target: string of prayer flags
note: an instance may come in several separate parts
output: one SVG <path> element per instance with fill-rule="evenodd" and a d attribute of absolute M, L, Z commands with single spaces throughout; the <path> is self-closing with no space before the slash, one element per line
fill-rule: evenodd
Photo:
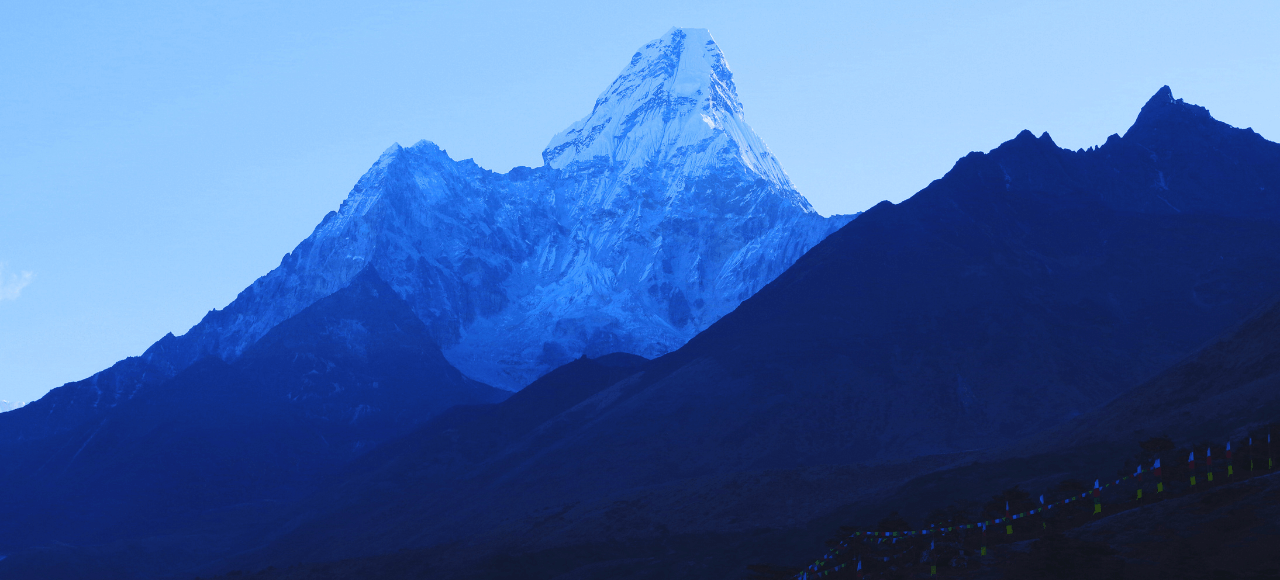
<path fill-rule="evenodd" d="M 1044 494 L 1038 496 L 1039 506 L 1014 514 L 1010 500 L 1006 499 L 1004 517 L 984 521 L 943 526 L 944 522 L 934 523 L 916 530 L 882 531 L 853 531 L 848 538 L 859 538 L 868 545 L 881 545 L 881 551 L 889 548 L 883 545 L 883 539 L 891 539 L 889 544 L 896 546 L 898 539 L 904 539 L 904 552 L 884 557 L 884 562 L 910 557 L 916 565 L 930 564 L 930 577 L 937 576 L 936 540 L 931 539 L 927 551 L 917 551 L 922 545 L 911 540 L 928 535 L 942 535 L 944 540 L 962 540 L 962 538 L 946 538 L 947 534 L 977 528 L 981 530 L 980 556 L 988 556 L 987 529 L 991 524 L 1004 525 L 1008 537 L 1013 535 L 1013 521 L 1040 514 L 1055 507 L 1092 496 L 1095 516 L 1101 514 L 1101 491 L 1112 486 L 1118 487 L 1131 479 L 1136 481 L 1136 499 L 1141 503 L 1145 494 L 1144 475 L 1150 470 L 1156 479 L 1156 494 L 1164 491 L 1161 458 L 1155 456 L 1149 469 L 1139 462 L 1132 475 L 1125 475 L 1105 484 L 1096 478 L 1092 490 L 1048 503 Z M 808 568 L 814 573 L 803 572 L 792 577 L 796 580 L 819 579 L 848 568 L 853 562 L 847 561 L 837 564 L 833 561 L 841 558 L 839 550 L 827 553 Z M 1231 440 L 1227 440 L 1220 451 L 1226 454 L 1226 477 L 1234 477 L 1234 451 Z M 1194 448 L 1188 454 L 1188 476 L 1192 492 L 1199 483 Z M 1211 444 L 1204 449 L 1205 480 L 1211 484 L 1215 479 Z M 1250 471 L 1256 471 L 1258 463 L 1253 440 L 1249 437 L 1245 439 Z M 1271 436 L 1269 431 L 1267 437 L 1267 469 L 1272 470 L 1275 466 Z M 860 558 L 856 565 L 858 579 L 863 578 L 862 565 Z M 838 547 L 843 550 L 850 548 L 848 542 L 839 542 Z M 1047 519 L 1041 518 L 1042 527 L 1047 528 Z M 870 542 L 871 537 L 877 538 L 875 543 Z M 843 557 L 852 559 L 853 553 Z"/>

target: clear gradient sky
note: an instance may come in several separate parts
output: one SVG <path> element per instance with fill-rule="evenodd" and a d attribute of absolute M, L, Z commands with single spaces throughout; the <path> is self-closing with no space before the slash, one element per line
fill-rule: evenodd
<path fill-rule="evenodd" d="M 1047 131 L 1064 147 L 1088 147 L 1126 129 L 1145 100 L 1163 84 L 1232 125 L 1250 126 L 1272 141 L 1280 137 L 1280 54 L 1275 37 L 1280 1 L 1230 3 L 1078 1 L 1064 2 L 704 2 L 653 0 L 646 2 L 218 2 L 103 3 L 5 2 L 0 20 L 0 399 L 28 401 L 65 382 L 82 379 L 126 356 L 137 355 L 166 332 L 183 333 L 212 308 L 220 308 L 309 234 L 389 144 L 431 139 L 454 156 L 503 173 L 515 165 L 541 165 L 540 153 L 553 135 L 585 114 L 636 49 L 675 26 L 708 28 L 727 56 L 749 121 L 817 209 L 824 214 L 860 211 L 883 199 L 901 201 L 943 174 L 968 151 L 991 149 L 1024 129 Z"/>

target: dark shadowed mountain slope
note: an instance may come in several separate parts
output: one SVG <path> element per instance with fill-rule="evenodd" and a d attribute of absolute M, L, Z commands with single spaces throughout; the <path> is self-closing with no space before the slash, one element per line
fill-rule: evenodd
<path fill-rule="evenodd" d="M 996 493 L 1017 485 L 1033 495 L 1054 492 L 1053 486 L 1065 480 L 1088 481 L 1131 474 L 1138 458 L 1149 471 L 1156 452 L 1164 461 L 1164 484 L 1171 495 L 1188 495 L 1128 511 L 1065 532 L 1065 538 L 1053 538 L 1018 549 L 998 551 L 980 573 L 967 575 L 957 570 L 945 570 L 946 576 L 994 578 L 1102 578 L 1084 560 L 1118 566 L 1122 578 L 1238 578 L 1273 577 L 1279 557 L 1280 529 L 1275 524 L 1280 498 L 1280 477 L 1268 468 L 1267 457 L 1276 450 L 1266 445 L 1266 433 L 1280 423 L 1280 303 L 1270 305 L 1177 364 L 1099 408 L 1007 448 L 991 450 L 972 463 L 928 475 L 904 484 L 851 524 L 864 526 L 895 510 L 918 525 L 930 511 L 947 506 L 979 505 Z M 1199 491 L 1187 487 L 1186 456 L 1194 448 L 1203 471 L 1205 446 L 1212 446 L 1218 481 L 1206 480 L 1202 470 Z M 1141 505 L 1132 501 L 1137 484 L 1131 481 L 1104 495 L 1105 515 Z M 1235 477 L 1226 474 L 1225 442 L 1233 441 Z M 1147 503 L 1153 498 L 1154 479 L 1147 474 Z M 1169 437 L 1163 448 L 1151 446 L 1154 437 Z M 1054 575 L 1049 569 L 1064 565 L 1068 568 Z M 812 550 L 821 550 L 820 542 L 814 541 Z"/>
<path fill-rule="evenodd" d="M 446 501 L 456 501 L 457 495 L 468 493 L 477 471 L 491 470 L 490 463 L 508 453 L 508 448 L 548 421 L 569 410 L 604 389 L 640 371 L 648 361 L 642 357 L 625 353 L 615 353 L 592 359 L 583 357 L 552 371 L 501 403 L 490 405 L 463 405 L 452 408 L 427 422 L 409 435 L 386 443 L 350 465 L 340 487 L 329 491 L 335 498 L 322 494 L 310 502 L 337 505 L 346 505 L 348 491 L 363 494 L 362 484 L 393 485 L 411 494 L 415 490 L 431 490 L 431 496 Z M 378 514 L 351 512 L 342 517 L 348 521 L 365 518 L 378 519 Z"/>
<path fill-rule="evenodd" d="M 457 476 L 460 469 L 483 462 L 535 428 L 609 386 L 638 372 L 648 361 L 642 357 L 625 353 L 614 353 L 593 359 L 584 357 L 557 368 L 501 403 L 494 405 L 475 405 L 454 407 L 428 422 L 412 434 L 387 444 L 375 451 L 352 470 L 358 470 L 367 465 L 377 465 L 384 457 L 402 461 L 409 457 L 416 470 L 431 464 L 441 469 L 441 485 Z"/>
<path fill-rule="evenodd" d="M 1181 469 L 1191 445 L 1199 454 L 1211 443 L 1220 471 L 1225 469 L 1224 444 L 1233 440 L 1237 473 L 1251 476 L 1265 470 L 1265 432 L 1280 421 L 1280 303 L 1271 304 L 1178 363 L 1099 408 L 1024 440 L 977 455 L 973 463 L 924 476 L 905 484 L 883 499 L 878 509 L 866 512 L 863 523 L 896 510 L 918 522 L 930 511 L 951 504 L 986 500 L 990 495 L 1014 485 L 1038 493 L 1067 478 L 1085 481 L 1133 472 L 1135 457 L 1142 455 L 1145 467 L 1151 468 L 1152 451 L 1138 445 L 1155 437 L 1168 437 L 1170 446 L 1163 451 L 1168 478 L 1172 469 Z M 1186 526 L 1173 526 L 1164 520 L 1184 508 L 1163 507 L 1154 519 L 1125 516 L 1124 525 L 1100 524 L 1116 537 L 1105 540 L 1121 551 L 1133 548 L 1150 554 L 1157 550 L 1142 538 L 1160 538 L 1158 543 L 1187 546 L 1186 541 L 1169 542 L 1168 532 L 1179 527 L 1202 529 L 1224 514 L 1212 514 L 1215 508 L 1189 518 Z M 1259 536 L 1250 531 L 1256 525 L 1245 520 L 1213 524 L 1222 537 L 1192 542 L 1213 545 L 1215 550 L 1231 543 L 1246 543 L 1266 537 L 1273 543 L 1280 531 L 1271 526 Z M 1251 502 L 1274 507 L 1277 494 L 1270 492 L 1252 499 L 1227 498 L 1232 510 L 1248 509 Z M 1185 492 L 1185 472 L 1170 489 Z M 1231 562 L 1208 560 L 1199 564 L 1230 568 Z M 1178 505 L 1198 503 L 1195 495 Z M 1253 436 L 1257 446 L 1251 449 L 1246 443 Z M 1205 499 L 1202 508 L 1218 500 Z M 1167 561 L 1159 569 L 1168 571 Z"/>
<path fill-rule="evenodd" d="M 359 475 L 325 513 L 315 512 L 253 561 L 262 565 L 366 555 L 376 550 L 459 541 L 530 554 L 556 549 L 589 553 L 599 539 L 642 542 L 687 532 L 741 534 L 769 526 L 798 527 L 830 513 L 828 502 L 791 506 L 805 496 L 781 487 L 757 507 L 733 509 L 734 491 L 749 473 L 757 482 L 832 466 L 866 465 L 857 484 L 861 496 L 911 478 L 911 469 L 937 469 L 947 463 L 891 468 L 899 459 L 991 447 L 1033 434 L 1095 408 L 1167 368 L 1280 293 L 1280 146 L 1214 120 L 1202 108 L 1174 100 L 1166 87 L 1147 103 L 1131 131 L 1089 151 L 1063 151 L 1048 138 L 1024 132 L 993 151 L 963 157 L 948 174 L 900 205 L 882 203 L 822 242 L 763 290 L 680 349 L 540 426 L 468 473 L 457 495 L 429 496 L 430 480 L 402 470 Z M 714 521 L 688 516 L 690 497 L 714 498 L 716 513 L 737 515 Z"/>
<path fill-rule="evenodd" d="M 1031 438 L 1015 448 L 1021 450 L 1060 448 L 1101 443 L 1125 443 L 1156 436 L 1169 436 L 1180 444 L 1206 440 L 1221 441 L 1262 425 L 1280 421 L 1280 304 L 1273 304 L 1191 356 L 1105 405 L 1063 425 Z"/>
<path fill-rule="evenodd" d="M 454 405 L 497 402 L 509 395 L 505 392 L 467 379 L 444 359 L 423 324 L 370 267 L 355 278 L 350 286 L 314 304 L 272 330 L 232 365 L 214 358 L 203 359 L 162 384 L 145 389 L 101 412 L 102 418 L 83 430 L 26 438 L 28 428 L 39 431 L 58 396 L 43 399 L 4 417 L 0 493 L 23 501 L 10 503 L 0 527 L 0 554 L 48 542 L 82 544 L 186 530 L 221 519 L 236 520 L 287 505 L 310 493 L 323 478 L 367 449 L 409 431 L 428 418 Z"/>

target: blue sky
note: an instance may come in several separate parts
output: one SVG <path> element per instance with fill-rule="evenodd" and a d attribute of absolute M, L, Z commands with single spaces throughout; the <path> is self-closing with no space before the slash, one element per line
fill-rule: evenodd
<path fill-rule="evenodd" d="M 1278 140 L 1280 61 L 1272 27 L 1280 20 L 1280 2 L 1234 3 L 1226 8 L 1191 2 L 643 2 L 222 2 L 89 3 L 6 2 L 0 38 L 0 399 L 27 401 L 140 352 L 166 332 L 183 333 L 210 309 L 222 307 L 304 238 L 390 143 L 431 139 L 452 154 L 498 171 L 541 163 L 540 152 L 553 135 L 583 115 L 638 47 L 674 26 L 707 27 L 727 55 L 749 122 L 771 148 L 802 192 L 824 214 L 860 211 L 883 199 L 899 202 L 941 175 L 970 150 L 989 150 L 1024 129 L 1049 132 L 1062 147 L 1088 147 L 1126 129 L 1145 100 L 1164 83 L 1177 97 L 1208 107 L 1217 118 Z"/>

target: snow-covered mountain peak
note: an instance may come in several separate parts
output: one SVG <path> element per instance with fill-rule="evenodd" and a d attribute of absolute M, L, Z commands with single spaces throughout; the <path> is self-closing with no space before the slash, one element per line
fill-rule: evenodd
<path fill-rule="evenodd" d="M 131 396 L 147 376 L 160 381 L 208 354 L 233 362 L 277 325 L 345 287 L 369 266 L 412 307 L 451 364 L 472 378 L 505 389 L 518 390 L 548 370 L 579 357 L 628 352 L 654 358 L 679 347 L 764 286 L 810 248 L 854 216 L 820 217 L 793 186 L 766 146 L 747 125 L 725 57 L 705 29 L 673 29 L 636 53 L 586 117 L 552 140 L 542 168 L 517 167 L 504 174 L 485 169 L 469 159 L 456 160 L 430 140 L 386 149 L 336 210 L 328 213 L 310 236 L 222 310 L 212 312 L 186 335 L 162 339 L 136 363 L 143 371 L 105 377 L 119 397 Z"/>
<path fill-rule="evenodd" d="M 591 113 L 554 137 L 542 155 L 547 165 L 562 170 L 574 164 L 596 164 L 602 160 L 623 176 L 633 171 L 650 171 L 655 167 L 665 168 L 668 177 L 701 175 L 729 165 L 741 164 L 747 171 L 784 188 L 792 188 L 786 174 L 760 138 L 746 124 L 729 67 L 718 46 L 706 29 L 673 28 L 660 38 L 643 46 L 610 86 L 597 99 Z"/>

